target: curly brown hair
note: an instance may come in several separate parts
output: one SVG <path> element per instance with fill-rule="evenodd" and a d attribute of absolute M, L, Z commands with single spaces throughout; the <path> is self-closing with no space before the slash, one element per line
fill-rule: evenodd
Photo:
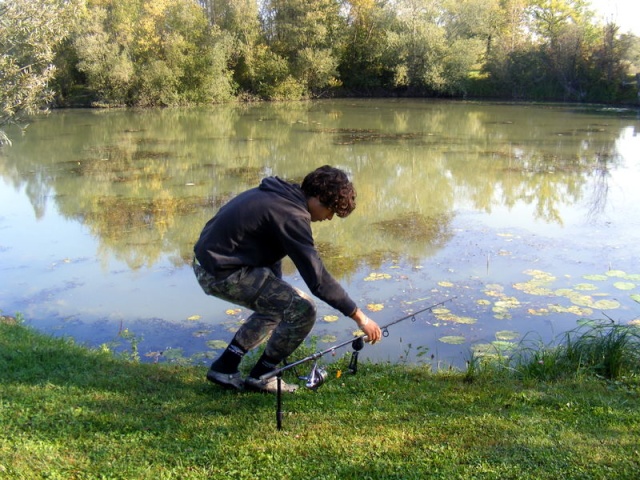
<path fill-rule="evenodd" d="M 328 165 L 324 165 L 309 173 L 304 179 L 301 185 L 301 189 L 307 197 L 316 196 L 321 203 L 332 210 L 335 214 L 342 218 L 347 216 L 356 208 L 356 190 L 345 172 L 337 168 L 332 167 Z"/>

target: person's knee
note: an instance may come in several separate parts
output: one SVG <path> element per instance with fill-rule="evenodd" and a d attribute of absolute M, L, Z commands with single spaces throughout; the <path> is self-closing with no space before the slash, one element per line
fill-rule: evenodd
<path fill-rule="evenodd" d="M 299 292 L 292 305 L 292 311 L 296 313 L 292 315 L 285 315 L 285 320 L 288 316 L 293 321 L 297 323 L 302 323 L 308 325 L 312 325 L 315 323 L 317 308 L 314 300 L 303 292 Z"/>
<path fill-rule="evenodd" d="M 316 303 L 314 301 L 311 297 L 305 294 L 301 295 L 301 300 L 304 305 L 304 309 L 306 312 L 307 316 L 315 319 L 315 318 L 317 311 Z"/>

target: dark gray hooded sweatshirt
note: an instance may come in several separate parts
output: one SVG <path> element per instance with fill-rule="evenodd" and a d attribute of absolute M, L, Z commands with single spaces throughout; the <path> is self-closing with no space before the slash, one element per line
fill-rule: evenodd
<path fill-rule="evenodd" d="M 259 187 L 245 191 L 224 205 L 205 226 L 194 248 L 195 255 L 202 267 L 214 276 L 221 277 L 243 267 L 267 267 L 272 269 L 276 275 L 281 276 L 281 261 L 286 255 L 292 260 L 311 292 L 317 297 L 347 316 L 352 315 L 356 309 L 356 304 L 341 286 L 327 271 L 314 245 L 311 227 L 311 217 L 307 207 L 307 200 L 299 185 L 289 183 L 277 177 L 264 178 Z"/>

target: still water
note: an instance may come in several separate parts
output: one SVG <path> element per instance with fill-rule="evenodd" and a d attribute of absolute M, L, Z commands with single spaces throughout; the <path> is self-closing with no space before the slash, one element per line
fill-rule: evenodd
<path fill-rule="evenodd" d="M 437 367 L 462 365 L 470 356 L 524 342 L 549 344 L 587 319 L 632 323 L 640 317 L 640 121 L 637 111 L 589 107 L 410 100 L 334 100 L 313 102 L 141 111 L 69 110 L 34 118 L 24 134 L 9 130 L 14 145 L 0 149 L 0 308 L 5 315 L 23 314 L 27 323 L 40 331 L 76 339 L 80 343 L 130 353 L 135 345 L 142 361 L 210 363 L 249 312 L 202 294 L 190 268 L 192 246 L 205 222 L 231 197 L 273 174 L 296 182 L 315 167 L 328 163 L 349 171 L 358 191 L 358 205 L 353 215 L 314 226 L 317 244 L 329 269 L 379 325 L 453 297 L 443 307 L 391 327 L 383 343 L 363 349 L 362 357 L 377 361 L 429 363 Z M 318 320 L 313 332 L 321 349 L 349 338 L 355 325 L 318 300 Z M 284 267 L 287 279 L 307 291 L 291 263 Z"/>

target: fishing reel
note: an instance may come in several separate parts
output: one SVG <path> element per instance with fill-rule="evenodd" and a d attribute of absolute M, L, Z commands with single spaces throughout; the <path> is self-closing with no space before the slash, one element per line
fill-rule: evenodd
<path fill-rule="evenodd" d="M 299 379 L 306 381 L 305 387 L 314 391 L 324 384 L 328 377 L 327 371 L 318 365 L 316 360 L 313 365 L 311 371 L 308 376 L 300 376 Z"/>

